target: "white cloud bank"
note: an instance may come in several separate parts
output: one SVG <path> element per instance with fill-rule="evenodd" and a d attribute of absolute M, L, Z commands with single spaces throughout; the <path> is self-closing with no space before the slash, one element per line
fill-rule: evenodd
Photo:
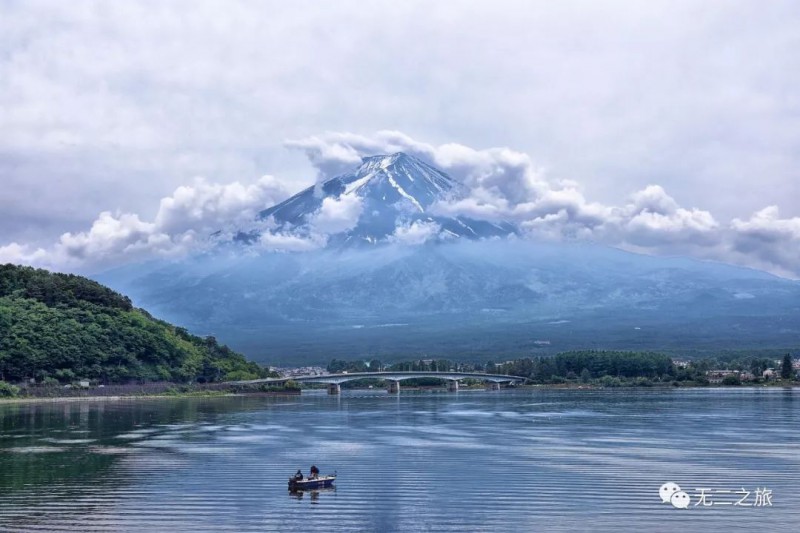
<path fill-rule="evenodd" d="M 257 214 L 266 205 L 270 205 L 289 196 L 286 188 L 273 176 L 265 176 L 250 185 L 235 182 L 223 185 L 211 183 L 198 177 L 192 185 L 179 186 L 171 196 L 163 198 L 152 222 L 142 220 L 138 214 L 101 212 L 88 230 L 76 233 L 64 233 L 55 244 L 47 249 L 33 247 L 16 242 L 0 247 L 0 262 L 31 264 L 61 269 L 95 268 L 158 257 L 176 257 L 204 248 L 212 242 L 209 238 L 215 232 L 247 227 L 253 224 Z"/>
<path fill-rule="evenodd" d="M 466 195 L 433 205 L 432 214 L 444 216 L 462 216 L 491 221 L 508 221 L 517 224 L 523 236 L 534 239 L 592 241 L 644 253 L 680 255 L 717 260 L 762 269 L 787 277 L 800 278 L 800 218 L 782 218 L 776 206 L 762 209 L 747 219 L 736 218 L 728 223 L 719 222 L 708 210 L 682 206 L 659 185 L 651 185 L 631 194 L 617 206 L 588 200 L 580 185 L 572 181 L 550 180 L 528 155 L 508 148 L 477 149 L 454 143 L 435 145 L 420 142 L 398 131 L 381 131 L 371 136 L 335 132 L 286 142 L 287 147 L 304 151 L 317 171 L 318 183 L 358 166 L 362 157 L 403 151 L 435 165 L 465 185 Z M 209 246 L 208 235 L 218 230 L 260 229 L 259 247 L 263 250 L 304 251 L 325 247 L 329 236 L 354 228 L 364 208 L 357 197 L 326 198 L 303 232 L 276 231 L 270 220 L 256 224 L 256 213 L 288 196 L 287 188 L 276 178 L 267 176 L 250 185 L 237 182 L 221 186 L 197 179 L 191 186 L 181 186 L 170 196 L 161 200 L 157 214 L 151 223 L 134 214 L 101 213 L 87 232 L 65 233 L 52 247 L 45 249 L 13 243 L 0 247 L 0 260 L 61 268 L 83 268 L 103 266 L 148 258 L 180 256 Z M 419 221 L 398 226 L 388 240 L 395 244 L 418 245 L 441 236 L 439 224 Z"/>
<path fill-rule="evenodd" d="M 328 179 L 358 164 L 361 157 L 403 151 L 420 158 L 441 169 L 467 186 L 469 192 L 465 197 L 434 205 L 433 213 L 446 216 L 463 216 L 492 221 L 510 221 L 518 224 L 523 233 L 532 238 L 560 240 L 567 239 L 589 240 L 644 253 L 682 255 L 722 261 L 765 270 L 787 277 L 800 278 L 800 218 L 781 218 L 776 207 L 768 207 L 754 214 L 746 221 L 737 218 L 726 224 L 719 221 L 707 210 L 682 206 L 659 185 L 651 185 L 633 193 L 620 205 L 608 205 L 588 200 L 579 184 L 566 180 L 548 181 L 544 171 L 536 166 L 528 155 L 508 148 L 475 149 L 461 144 L 447 143 L 438 146 L 420 142 L 398 131 L 380 131 L 370 137 L 340 131 L 286 142 L 287 147 L 303 150 L 318 172 L 318 180 Z M 398 228 L 393 238 L 396 242 L 408 233 L 415 234 L 407 228 Z"/>
<path fill-rule="evenodd" d="M 744 264 L 796 278 L 800 278 L 800 217 L 785 219 L 780 218 L 778 207 L 771 206 L 753 214 L 749 220 L 734 219 L 731 224 L 732 233 L 731 242 L 731 247 L 737 256 L 735 260 Z"/>

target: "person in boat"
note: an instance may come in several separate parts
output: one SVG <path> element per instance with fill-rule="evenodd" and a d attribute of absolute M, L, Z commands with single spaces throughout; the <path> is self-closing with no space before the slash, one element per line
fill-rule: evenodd
<path fill-rule="evenodd" d="M 310 470 L 310 474 L 309 479 L 317 479 L 319 476 L 319 469 L 314 465 L 312 465 Z"/>
<path fill-rule="evenodd" d="M 298 469 L 298 470 L 294 476 L 294 480 L 297 481 L 302 481 L 304 477 L 300 469 Z"/>

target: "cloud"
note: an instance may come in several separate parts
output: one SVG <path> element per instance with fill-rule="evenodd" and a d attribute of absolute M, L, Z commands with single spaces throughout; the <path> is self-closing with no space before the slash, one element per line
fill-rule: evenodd
<path fill-rule="evenodd" d="M 604 240 L 614 243 L 629 245 L 640 248 L 658 250 L 662 247 L 681 245 L 700 246 L 711 245 L 720 240 L 719 225 L 710 212 L 694 208 L 688 209 L 682 207 L 658 185 L 651 185 L 631 195 L 629 203 L 621 208 L 612 209 L 608 222 L 600 230 L 605 232 Z"/>
<path fill-rule="evenodd" d="M 775 206 L 769 206 L 755 213 L 747 220 L 733 219 L 731 226 L 733 231 L 732 248 L 739 255 L 755 266 L 793 277 L 800 277 L 800 217 L 787 218 L 781 219 L 779 209 Z"/>
<path fill-rule="evenodd" d="M 315 250 L 324 247 L 327 243 L 327 237 L 319 234 L 313 234 L 309 236 L 298 235 L 287 232 L 277 232 L 265 231 L 260 235 L 259 242 L 259 248 L 266 251 L 293 252 L 303 252 Z"/>
<path fill-rule="evenodd" d="M 163 198 L 152 222 L 143 220 L 138 214 L 101 212 L 86 231 L 66 232 L 50 247 L 33 249 L 29 246 L 15 243 L 0 247 L 0 260 L 58 268 L 101 268 L 124 262 L 160 257 L 177 257 L 214 245 L 211 235 L 217 232 L 230 236 L 231 232 L 251 229 L 257 227 L 256 213 L 288 195 L 285 185 L 272 176 L 264 176 L 252 184 L 232 183 L 221 185 L 197 177 L 192 184 L 178 187 L 171 196 Z M 287 243 L 276 239 L 276 243 L 285 247 Z"/>
<path fill-rule="evenodd" d="M 23 264 L 38 264 L 44 261 L 47 256 L 46 250 L 39 248 L 33 248 L 28 245 L 20 244 L 13 242 L 7 245 L 0 246 L 0 264 L 6 263 Z"/>
<path fill-rule="evenodd" d="M 324 234 L 331 235 L 347 231 L 355 227 L 363 210 L 363 205 L 360 197 L 353 195 L 344 195 L 338 198 L 328 197 L 324 199 L 319 210 L 310 217 L 309 225 L 312 232 L 320 234 Z"/>
<path fill-rule="evenodd" d="M 175 244 L 169 235 L 160 231 L 156 224 L 141 221 L 137 214 L 124 214 L 114 215 L 109 212 L 102 212 L 88 231 L 74 234 L 70 233 L 63 234 L 56 246 L 56 255 L 80 262 L 112 256 L 127 256 L 137 259 L 140 253 L 148 252 L 155 254 L 175 251 Z"/>
<path fill-rule="evenodd" d="M 410 224 L 400 224 L 389 238 L 389 242 L 405 245 L 420 245 L 439 236 L 441 229 L 440 225 L 432 221 L 415 221 Z"/>
<path fill-rule="evenodd" d="M 192 186 L 179 186 L 171 196 L 162 199 L 154 223 L 161 231 L 171 234 L 183 233 L 191 230 L 197 232 L 213 232 L 227 226 L 249 224 L 255 219 L 258 211 L 288 197 L 289 193 L 284 184 L 272 176 L 263 176 L 257 182 L 248 185 L 237 182 L 226 184 L 212 184 L 201 178 L 196 178 Z"/>

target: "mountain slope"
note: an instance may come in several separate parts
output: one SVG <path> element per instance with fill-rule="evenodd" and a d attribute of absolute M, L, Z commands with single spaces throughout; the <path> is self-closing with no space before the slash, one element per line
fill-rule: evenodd
<path fill-rule="evenodd" d="M 448 356 L 456 358 L 513 356 L 578 348 L 699 349 L 793 345 L 800 333 L 800 284 L 752 270 L 686 259 L 648 257 L 592 245 L 545 244 L 513 239 L 416 246 L 391 246 L 256 256 L 205 256 L 145 270 L 137 277 L 130 269 L 104 277 L 113 286 L 123 289 L 165 318 L 182 322 L 199 331 L 214 331 L 257 360 L 288 364 L 301 361 L 326 361 L 332 357 Z"/>
<path fill-rule="evenodd" d="M 190 334 L 186 330 L 155 319 L 143 310 L 134 308 L 128 298 L 86 278 L 7 264 L 0 266 L 0 380 L 16 381 L 31 378 L 42 379 L 50 377 L 68 382 L 77 377 L 95 379 L 107 382 L 123 382 L 131 380 L 212 381 L 225 378 L 257 377 L 264 373 L 262 369 L 226 347 L 218 344 L 213 337 L 203 339 Z"/>

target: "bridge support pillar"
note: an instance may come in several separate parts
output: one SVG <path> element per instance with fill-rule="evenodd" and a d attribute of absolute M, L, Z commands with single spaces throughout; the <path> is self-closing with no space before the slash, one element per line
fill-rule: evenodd
<path fill-rule="evenodd" d="M 488 390 L 495 391 L 500 390 L 500 383 L 492 381 L 486 383 L 486 389 Z"/>
<path fill-rule="evenodd" d="M 328 384 L 328 394 L 332 395 L 336 395 L 340 394 L 341 390 L 341 388 L 340 384 L 336 383 L 332 383 Z"/>
<path fill-rule="evenodd" d="M 390 394 L 398 394 L 400 391 L 400 382 L 395 380 L 390 380 L 388 385 L 388 389 L 387 389 Z"/>
<path fill-rule="evenodd" d="M 459 388 L 459 384 L 458 380 L 449 380 L 448 383 L 448 391 L 451 392 L 458 392 Z"/>

